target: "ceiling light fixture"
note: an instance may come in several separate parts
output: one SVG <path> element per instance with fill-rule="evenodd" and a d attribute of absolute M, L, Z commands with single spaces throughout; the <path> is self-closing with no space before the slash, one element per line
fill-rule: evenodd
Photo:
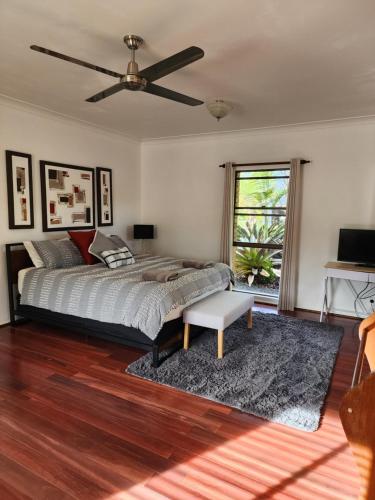
<path fill-rule="evenodd" d="M 233 106 L 221 99 L 215 99 L 207 103 L 207 108 L 210 114 L 214 117 L 219 121 L 220 119 L 224 117 L 232 110 L 232 107 Z"/>

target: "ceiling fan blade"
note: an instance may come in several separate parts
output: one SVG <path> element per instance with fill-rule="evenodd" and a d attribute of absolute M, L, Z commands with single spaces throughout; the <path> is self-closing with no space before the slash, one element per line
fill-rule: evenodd
<path fill-rule="evenodd" d="M 118 73 L 101 67 L 66 55 L 35 45 L 30 45 L 30 49 L 64 60 L 84 67 L 95 70 L 102 73 L 118 78 L 122 77 L 123 75 Z"/>
<path fill-rule="evenodd" d="M 178 102 L 192 106 L 202 105 L 204 102 L 196 99 L 177 92 L 171 90 L 154 84 L 150 83 L 142 91 L 155 95 L 172 100 Z"/>
<path fill-rule="evenodd" d="M 198 47 L 193 46 L 184 50 L 154 64 L 140 71 L 139 76 L 146 78 L 150 83 L 165 76 L 203 57 L 204 55 L 204 51 Z"/>
<path fill-rule="evenodd" d="M 120 82 L 106 89 L 87 99 L 85 100 L 88 102 L 97 102 L 114 94 L 120 91 L 125 88 L 124 82 Z"/>

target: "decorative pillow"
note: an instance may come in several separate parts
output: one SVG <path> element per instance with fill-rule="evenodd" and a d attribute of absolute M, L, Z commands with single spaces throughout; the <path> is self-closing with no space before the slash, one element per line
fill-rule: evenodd
<path fill-rule="evenodd" d="M 69 235 L 75 244 L 78 248 L 83 258 L 85 263 L 89 265 L 95 264 L 99 262 L 97 258 L 89 253 L 89 248 L 94 239 L 97 230 L 91 230 L 89 231 L 68 231 Z"/>
<path fill-rule="evenodd" d="M 101 256 L 106 264 L 108 268 L 114 269 L 121 266 L 124 266 L 135 263 L 135 259 L 129 250 L 125 245 L 124 247 L 118 248 L 114 250 L 106 250 L 101 253 Z"/>
<path fill-rule="evenodd" d="M 109 238 L 101 232 L 102 231 L 97 230 L 94 238 L 91 244 L 88 249 L 89 253 L 97 258 L 103 262 L 105 262 L 101 255 L 102 252 L 106 250 L 114 250 L 125 245 L 117 245 Z"/>
<path fill-rule="evenodd" d="M 33 264 L 36 268 L 40 268 L 45 266 L 43 260 L 38 253 L 34 246 L 32 241 L 24 241 L 23 244 Z"/>
<path fill-rule="evenodd" d="M 127 247 L 131 253 L 134 253 L 130 245 L 119 236 L 117 235 L 110 235 L 109 238 L 115 243 L 116 247 L 116 248 Z"/>
<path fill-rule="evenodd" d="M 84 261 L 79 251 L 73 242 L 68 239 L 63 239 L 61 240 L 32 241 L 32 244 L 39 256 L 42 260 L 45 267 L 48 268 L 65 268 L 84 264 Z"/>

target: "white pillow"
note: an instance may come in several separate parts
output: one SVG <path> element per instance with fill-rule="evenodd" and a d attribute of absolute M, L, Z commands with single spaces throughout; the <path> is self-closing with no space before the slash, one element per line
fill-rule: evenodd
<path fill-rule="evenodd" d="M 32 242 L 33 241 L 24 241 L 23 244 L 33 264 L 36 268 L 39 268 L 44 267 L 44 262 L 35 248 Z"/>

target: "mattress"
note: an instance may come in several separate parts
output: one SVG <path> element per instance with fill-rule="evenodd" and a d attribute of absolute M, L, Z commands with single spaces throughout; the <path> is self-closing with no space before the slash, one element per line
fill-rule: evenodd
<path fill-rule="evenodd" d="M 182 316 L 184 306 L 177 306 L 169 312 L 166 316 L 164 320 L 164 323 L 174 320 Z M 36 268 L 34 267 L 30 267 L 20 270 L 18 273 L 18 289 L 20 296 L 22 293 L 23 285 L 26 274 L 31 270 Z"/>
<path fill-rule="evenodd" d="M 30 267 L 20 270 L 18 273 L 18 290 L 19 294 L 22 294 L 23 285 L 25 277 L 29 270 L 35 269 L 35 267 Z"/>
<path fill-rule="evenodd" d="M 164 283 L 142 280 L 144 270 L 157 269 L 177 270 L 182 268 L 182 259 L 153 256 L 140 259 L 133 264 L 110 270 L 102 263 L 90 266 L 84 265 L 59 269 L 34 268 L 25 270 L 20 278 L 21 304 L 49 310 L 50 311 L 134 328 L 138 329 L 152 340 L 156 338 L 164 323 L 180 316 L 184 308 L 217 291 L 227 288 L 233 276 L 229 266 L 220 263 L 206 269 L 194 270 L 174 281 Z"/>

